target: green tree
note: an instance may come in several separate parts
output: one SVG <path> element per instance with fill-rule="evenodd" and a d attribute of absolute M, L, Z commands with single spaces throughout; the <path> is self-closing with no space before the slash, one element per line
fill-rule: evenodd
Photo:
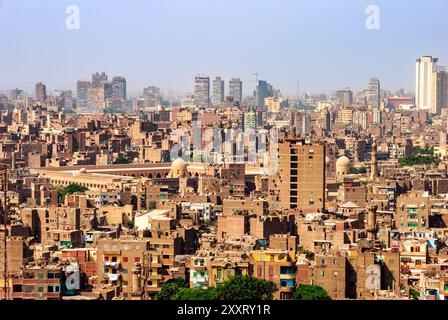
<path fill-rule="evenodd" d="M 127 226 L 129 229 L 133 229 L 134 227 L 134 222 L 130 220 L 130 221 L 127 222 Z"/>
<path fill-rule="evenodd" d="M 420 294 L 416 289 L 412 288 L 410 288 L 409 291 L 409 295 L 412 299 L 417 300 L 419 300 Z"/>
<path fill-rule="evenodd" d="M 357 168 L 353 166 L 351 166 L 350 169 L 350 174 L 362 174 L 367 173 L 367 169 L 363 166 L 362 166 L 358 168 Z"/>
<path fill-rule="evenodd" d="M 172 298 L 172 300 L 218 300 L 218 299 L 215 287 L 207 288 L 206 289 L 200 288 L 180 288 L 180 289 Z"/>
<path fill-rule="evenodd" d="M 314 258 L 315 254 L 312 251 L 308 250 L 302 248 L 301 250 L 300 248 L 299 254 L 305 254 L 306 258 L 309 260 L 314 260 Z"/>
<path fill-rule="evenodd" d="M 155 201 L 151 201 L 150 203 L 149 201 L 148 210 L 155 210 L 157 207 L 157 203 Z"/>
<path fill-rule="evenodd" d="M 331 298 L 327 292 L 320 286 L 312 285 L 300 284 L 296 289 L 293 294 L 293 299 L 298 300 L 331 300 Z"/>
<path fill-rule="evenodd" d="M 239 275 L 232 277 L 223 283 L 216 286 L 216 295 L 219 300 L 273 300 L 273 295 L 277 290 L 276 285 L 272 282 L 257 278 L 249 276 L 244 276 Z"/>
<path fill-rule="evenodd" d="M 187 288 L 185 283 L 177 282 L 170 283 L 168 282 L 162 286 L 161 291 L 157 294 L 156 299 L 161 300 L 272 300 L 277 288 L 275 284 L 271 282 L 248 276 L 237 275 L 214 287 L 204 289 L 202 288 Z"/>
<path fill-rule="evenodd" d="M 403 157 L 399 159 L 399 164 L 402 166 L 411 166 L 425 164 L 434 164 L 438 165 L 440 163 L 440 159 L 437 154 L 436 156 L 434 153 L 434 148 L 430 148 L 428 147 L 422 148 L 418 146 L 414 148 L 414 152 L 411 154 Z"/>
<path fill-rule="evenodd" d="M 162 284 L 161 289 L 155 296 L 156 300 L 173 300 L 174 296 L 182 289 L 187 288 L 187 284 L 186 284 L 185 280 L 177 278 L 178 279 L 171 279 L 166 282 L 166 283 Z"/>
<path fill-rule="evenodd" d="M 128 164 L 132 163 L 132 161 L 128 159 L 121 156 L 119 156 L 113 163 L 113 164 L 117 164 L 119 165 L 124 164 Z"/>
<path fill-rule="evenodd" d="M 72 183 L 65 187 L 61 186 L 58 187 L 58 202 L 60 203 L 64 203 L 66 195 L 69 195 L 78 192 L 84 192 L 88 190 L 89 189 L 85 187 L 78 184 Z"/>

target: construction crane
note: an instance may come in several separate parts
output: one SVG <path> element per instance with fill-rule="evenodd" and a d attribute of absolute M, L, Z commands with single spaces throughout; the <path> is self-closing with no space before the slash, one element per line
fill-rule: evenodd
<path fill-rule="evenodd" d="M 255 82 L 258 83 L 259 81 L 260 75 L 267 75 L 264 73 L 256 72 L 252 74 L 255 76 Z"/>

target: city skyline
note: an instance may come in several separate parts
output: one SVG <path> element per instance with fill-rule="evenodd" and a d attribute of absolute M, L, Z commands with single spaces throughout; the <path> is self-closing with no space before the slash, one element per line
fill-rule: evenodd
<path fill-rule="evenodd" d="M 436 0 L 426 3 L 417 3 L 377 1 L 375 5 L 380 9 L 380 29 L 370 31 L 365 27 L 367 0 L 343 6 L 340 1 L 265 1 L 238 3 L 234 1 L 217 1 L 213 6 L 204 1 L 195 1 L 184 4 L 179 1 L 152 1 L 128 6 L 121 0 L 104 2 L 66 1 L 51 5 L 22 1 L 1 1 L 0 6 L 0 33 L 6 45 L 0 56 L 3 63 L 0 90 L 8 90 L 18 87 L 32 93 L 35 83 L 44 82 L 50 92 L 57 89 L 75 89 L 77 80 L 88 77 L 95 70 L 126 77 L 129 95 L 137 94 L 149 85 L 159 87 L 165 92 L 171 91 L 179 94 L 193 91 L 193 77 L 201 72 L 213 79 L 218 75 L 227 82 L 234 77 L 239 77 L 243 83 L 243 96 L 251 95 L 256 86 L 254 73 L 261 72 L 261 79 L 266 80 L 289 97 L 296 94 L 299 80 L 300 92 L 315 93 L 329 92 L 349 86 L 355 93 L 366 88 L 371 77 L 381 80 L 381 87 L 393 91 L 403 88 L 407 91 L 414 91 L 415 58 L 426 55 L 438 57 L 440 65 L 448 65 L 448 43 L 442 39 L 448 23 L 444 21 L 443 14 L 448 7 L 448 1 Z M 67 30 L 65 26 L 65 9 L 71 3 L 80 8 L 80 30 Z M 148 36 L 148 41 L 129 41 L 136 32 Z M 256 4 L 258 16 L 253 18 L 250 14 L 252 4 Z M 109 21 L 124 21 L 113 28 Z M 98 41 L 100 35 L 104 35 L 104 41 Z M 212 22 L 220 27 L 215 31 Z M 269 24 L 275 18 L 277 24 Z M 318 27 L 309 29 L 310 24 Z M 417 20 L 421 23 L 409 23 Z"/>
<path fill-rule="evenodd" d="M 197 319 L 222 316 L 279 318 L 280 309 L 292 315 L 282 304 L 270 309 L 272 300 L 281 300 L 297 309 L 309 300 L 370 301 L 448 300 L 448 40 L 448 0 L 424 2 L 373 0 L 127 0 L 0 0 L 0 136 L 0 300 L 22 303 L 28 301 L 149 301 L 167 315 Z"/>

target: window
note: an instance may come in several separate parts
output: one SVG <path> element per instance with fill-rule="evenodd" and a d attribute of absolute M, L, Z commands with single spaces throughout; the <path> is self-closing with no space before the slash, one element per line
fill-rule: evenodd
<path fill-rule="evenodd" d="M 22 292 L 22 285 L 13 285 L 13 292 Z"/>
<path fill-rule="evenodd" d="M 325 275 L 325 271 L 320 271 L 320 274 L 323 278 Z"/>
<path fill-rule="evenodd" d="M 288 279 L 286 280 L 281 280 L 280 285 L 282 287 L 286 287 L 291 288 L 295 286 L 295 280 L 293 279 Z"/>
<path fill-rule="evenodd" d="M 271 275 L 271 278 L 274 274 L 274 268 L 271 264 L 268 268 L 268 273 L 270 277 Z"/>
<path fill-rule="evenodd" d="M 135 257 L 134 260 L 135 263 L 139 263 L 140 261 L 140 257 Z"/>
<path fill-rule="evenodd" d="M 44 291 L 44 287 L 38 287 L 38 291 L 39 293 L 43 293 Z"/>
<path fill-rule="evenodd" d="M 259 278 L 262 277 L 262 268 L 263 267 L 259 266 L 257 268 L 257 275 Z"/>
<path fill-rule="evenodd" d="M 295 272 L 294 267 L 290 267 L 282 266 L 280 268 L 280 273 L 283 274 L 294 274 Z"/>
<path fill-rule="evenodd" d="M 53 286 L 48 286 L 47 290 L 49 293 L 53 293 Z"/>
<path fill-rule="evenodd" d="M 204 264 L 205 264 L 203 259 L 199 259 L 197 260 L 196 261 L 196 266 L 204 266 Z"/>
<path fill-rule="evenodd" d="M 123 262 L 126 263 L 128 262 L 128 257 L 123 257 Z"/>

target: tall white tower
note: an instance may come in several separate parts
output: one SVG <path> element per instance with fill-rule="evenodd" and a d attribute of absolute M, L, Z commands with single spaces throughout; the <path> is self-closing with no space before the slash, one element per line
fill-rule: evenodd
<path fill-rule="evenodd" d="M 416 106 L 421 110 L 427 110 L 435 113 L 436 106 L 433 106 L 434 82 L 433 78 L 436 72 L 437 64 L 438 59 L 430 56 L 424 56 L 416 60 L 416 88 L 415 92 L 416 96 Z"/>

